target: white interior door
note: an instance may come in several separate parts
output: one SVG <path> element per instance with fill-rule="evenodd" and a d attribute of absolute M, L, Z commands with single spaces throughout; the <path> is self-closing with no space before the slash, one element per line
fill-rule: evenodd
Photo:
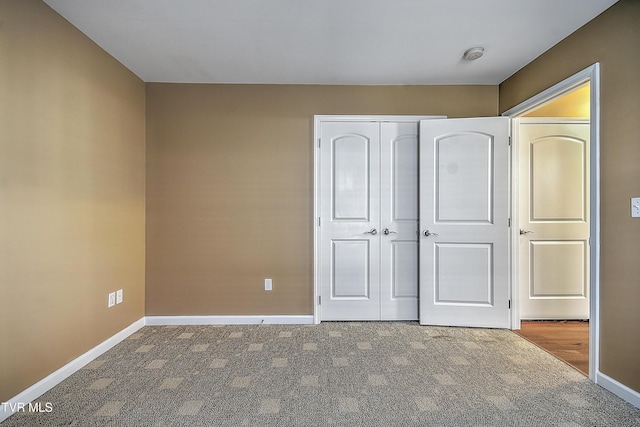
<path fill-rule="evenodd" d="M 320 270 L 321 320 L 380 320 L 379 262 L 380 258 L 380 238 L 379 234 L 380 216 L 380 160 L 380 145 L 379 124 L 374 122 L 322 122 L 320 126 L 321 185 L 320 192 L 320 253 L 321 261 Z"/>
<path fill-rule="evenodd" d="M 509 328 L 510 298 L 508 274 L 509 256 L 508 242 L 509 234 L 508 212 L 509 166 L 509 119 L 505 117 L 422 121 L 420 127 L 420 302 L 420 324 Z"/>
<path fill-rule="evenodd" d="M 590 125 L 588 120 L 529 119 L 517 120 L 519 152 L 519 225 L 520 229 L 519 262 L 520 318 L 525 319 L 589 319 L 589 144 Z"/>
<path fill-rule="evenodd" d="M 381 203 L 380 264 L 381 320 L 418 320 L 418 314 L 418 140 L 418 123 L 382 122 L 380 126 L 381 144 Z"/>

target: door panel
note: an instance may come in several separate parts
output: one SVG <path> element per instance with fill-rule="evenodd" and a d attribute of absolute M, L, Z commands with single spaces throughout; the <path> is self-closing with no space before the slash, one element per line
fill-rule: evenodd
<path fill-rule="evenodd" d="M 508 243 L 509 119 L 500 117 L 494 118 L 439 120 L 421 122 L 420 139 L 420 320 L 422 324 L 487 327 L 509 327 Z"/>
<path fill-rule="evenodd" d="M 586 241 L 530 241 L 530 298 L 539 298 L 572 297 L 586 298 L 587 294 L 585 278 L 586 273 L 588 249 Z"/>
<path fill-rule="evenodd" d="M 418 275 L 418 261 L 417 240 L 405 241 L 393 240 L 390 245 L 392 253 L 391 257 L 393 261 L 391 283 L 391 299 L 400 299 L 402 298 L 411 299 L 415 302 L 415 306 L 405 317 L 416 315 L 414 320 L 417 320 Z"/>
<path fill-rule="evenodd" d="M 492 215 L 492 178 L 494 173 L 492 154 L 493 137 L 479 132 L 465 132 L 465 133 L 446 135 L 437 137 L 434 141 L 435 147 L 435 154 L 436 192 L 435 196 L 436 222 L 481 222 L 490 223 Z"/>
<path fill-rule="evenodd" d="M 418 320 L 418 314 L 418 152 L 418 123 L 403 123 L 385 122 L 380 124 L 381 144 L 381 198 L 380 215 L 381 219 L 380 250 L 381 262 L 380 266 L 381 320 Z"/>
<path fill-rule="evenodd" d="M 514 123 L 518 133 L 519 155 L 519 226 L 524 234 L 520 235 L 519 262 L 520 312 L 522 319 L 589 319 L 589 225 L 588 212 L 589 200 L 588 175 L 590 122 L 583 120 L 540 119 L 520 119 Z"/>
<path fill-rule="evenodd" d="M 321 165 L 321 176 L 326 177 L 320 191 L 322 224 L 320 228 L 321 237 L 320 294 L 322 299 L 321 316 L 323 320 L 379 320 L 380 289 L 379 285 L 380 241 L 378 231 L 380 220 L 379 211 L 380 141 L 378 124 L 369 122 L 322 122 L 320 127 Z"/>
<path fill-rule="evenodd" d="M 434 303 L 439 305 L 448 304 L 463 304 L 490 307 L 494 302 L 493 294 L 492 271 L 493 260 L 491 244 L 473 244 L 463 243 L 457 244 L 435 243 L 435 260 Z"/>
<path fill-rule="evenodd" d="M 391 222 L 399 222 L 406 221 L 417 223 L 418 217 L 418 123 L 397 124 L 389 123 L 382 123 L 382 150 L 387 154 L 390 161 L 381 167 L 383 176 L 383 187 L 389 187 L 390 192 L 382 194 L 385 202 L 388 196 L 391 200 L 390 211 Z"/>
<path fill-rule="evenodd" d="M 333 274 L 332 287 L 332 299 L 339 298 L 354 298 L 369 299 L 371 291 L 371 284 L 369 279 L 370 245 L 369 240 L 341 240 L 335 239 L 333 242 L 333 248 L 331 261 Z"/>
<path fill-rule="evenodd" d="M 586 221 L 586 214 L 587 208 L 586 199 L 587 141 L 574 137 L 553 135 L 529 140 L 530 164 L 531 221 L 548 221 L 552 222 L 573 221 Z M 530 138 L 529 132 L 525 131 L 525 138 Z"/>
<path fill-rule="evenodd" d="M 332 162 L 332 189 L 331 193 L 333 210 L 333 220 L 368 221 L 371 213 L 370 199 L 371 189 L 370 157 L 371 141 L 366 135 L 352 134 L 345 134 L 331 140 Z"/>

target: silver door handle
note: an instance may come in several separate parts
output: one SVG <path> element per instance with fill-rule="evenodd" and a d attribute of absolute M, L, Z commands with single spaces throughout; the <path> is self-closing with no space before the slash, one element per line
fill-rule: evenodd
<path fill-rule="evenodd" d="M 383 234 L 386 235 L 393 234 L 397 234 L 397 232 L 395 231 L 390 230 L 387 228 L 386 227 L 383 231 Z"/>
<path fill-rule="evenodd" d="M 365 234 L 367 234 L 376 235 L 377 233 L 377 232 L 376 228 L 372 228 L 371 230 L 365 232 Z"/>
<path fill-rule="evenodd" d="M 439 236 L 439 234 L 430 232 L 428 229 L 426 230 L 424 230 L 423 235 L 426 237 L 435 236 Z"/>
<path fill-rule="evenodd" d="M 528 230 L 520 229 L 519 232 L 520 235 L 532 234 L 535 232 Z"/>

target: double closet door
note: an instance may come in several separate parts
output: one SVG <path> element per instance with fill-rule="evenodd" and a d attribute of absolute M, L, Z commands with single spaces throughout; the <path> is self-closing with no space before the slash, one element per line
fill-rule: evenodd
<path fill-rule="evenodd" d="M 420 320 L 421 324 L 488 327 L 508 327 L 511 306 L 509 284 L 509 118 L 499 117 L 410 121 L 352 122 L 321 120 L 316 124 L 319 146 L 316 167 L 318 216 L 317 255 L 318 310 L 320 320 Z"/>
<path fill-rule="evenodd" d="M 418 120 L 411 122 L 361 122 L 321 121 L 319 127 L 320 173 L 320 216 L 319 220 L 320 254 L 320 308 L 322 320 L 418 320 Z"/>

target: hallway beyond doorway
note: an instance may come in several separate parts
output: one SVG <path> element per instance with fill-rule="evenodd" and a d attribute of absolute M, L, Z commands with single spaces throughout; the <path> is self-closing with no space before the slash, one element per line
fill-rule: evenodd
<path fill-rule="evenodd" d="M 541 348 L 545 350 L 588 376 L 589 364 L 589 322 L 585 321 L 521 321 L 521 330 L 514 330 L 514 332 Z"/>

